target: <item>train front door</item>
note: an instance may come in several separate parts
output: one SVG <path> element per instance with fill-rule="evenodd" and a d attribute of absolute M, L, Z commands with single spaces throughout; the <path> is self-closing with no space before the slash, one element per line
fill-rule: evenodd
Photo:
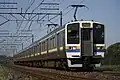
<path fill-rule="evenodd" d="M 93 32 L 92 28 L 81 28 L 81 55 L 84 56 L 92 56 L 93 54 Z"/>

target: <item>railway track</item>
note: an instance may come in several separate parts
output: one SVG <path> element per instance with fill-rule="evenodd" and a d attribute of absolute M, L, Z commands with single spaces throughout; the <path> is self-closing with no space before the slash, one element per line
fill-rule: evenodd
<path fill-rule="evenodd" d="M 68 72 L 62 71 L 58 72 L 60 71 L 54 72 L 56 71 L 50 71 L 49 69 L 45 69 L 33 68 L 24 67 L 18 66 L 14 66 L 15 68 L 13 69 L 18 70 L 26 74 L 28 74 L 32 76 L 34 78 L 36 78 L 36 80 L 97 80 L 99 79 L 91 78 L 84 77 L 80 75 L 78 76 L 72 75 L 72 72 Z"/>
<path fill-rule="evenodd" d="M 27 78 L 30 78 L 26 80 L 120 80 L 120 73 L 118 72 L 104 71 L 102 72 L 98 71 L 88 72 L 72 71 L 58 70 L 54 69 L 42 68 L 38 68 L 28 67 L 15 65 L 11 67 L 14 69 L 14 70 L 19 72 L 23 74 L 21 75 L 27 75 Z M 21 80 L 25 80 L 27 79 L 23 79 Z"/>

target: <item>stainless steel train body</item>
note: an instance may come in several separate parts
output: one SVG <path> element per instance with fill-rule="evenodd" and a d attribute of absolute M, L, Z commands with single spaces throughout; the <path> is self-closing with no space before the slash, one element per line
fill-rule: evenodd
<path fill-rule="evenodd" d="M 105 43 L 104 42 L 104 25 L 98 22 L 92 21 L 75 21 L 73 22 L 67 23 L 66 25 L 55 30 L 50 33 L 41 39 L 35 42 L 28 47 L 21 51 L 17 54 L 14 57 L 14 63 L 20 65 L 28 66 L 45 67 L 55 67 L 74 68 L 81 68 L 79 67 L 87 68 L 91 68 L 100 66 L 101 60 L 104 56 Z"/>

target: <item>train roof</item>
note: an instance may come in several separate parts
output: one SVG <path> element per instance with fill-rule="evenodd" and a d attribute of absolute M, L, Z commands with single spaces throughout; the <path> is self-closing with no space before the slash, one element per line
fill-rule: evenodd
<path fill-rule="evenodd" d="M 18 52 L 18 54 L 15 54 L 17 55 L 21 52 L 23 52 L 28 49 L 34 46 L 39 44 L 41 41 L 54 33 L 58 32 L 59 31 L 65 27 L 66 26 L 61 26 L 63 27 L 56 28 L 56 29 L 52 31 L 48 34 L 36 41 L 30 44 L 29 46 Z M 15 56 L 16 55 L 14 55 L 14 56 Z"/>
<path fill-rule="evenodd" d="M 87 22 L 85 23 L 92 22 L 93 23 L 104 24 L 98 21 L 92 20 L 86 20 L 80 19 L 82 20 L 73 21 L 66 23 L 68 24 L 73 23 L 77 23 L 80 22 L 78 23 L 84 22 L 82 23 Z"/>

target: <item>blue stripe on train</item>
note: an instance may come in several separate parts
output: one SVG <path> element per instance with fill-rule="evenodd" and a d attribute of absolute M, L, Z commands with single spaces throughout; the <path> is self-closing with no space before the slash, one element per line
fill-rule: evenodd
<path fill-rule="evenodd" d="M 104 50 L 94 50 L 94 52 L 104 52 Z"/>
<path fill-rule="evenodd" d="M 66 52 L 80 52 L 80 49 L 75 49 L 77 50 L 66 50 Z M 94 50 L 94 52 L 104 52 L 104 50 Z"/>
<path fill-rule="evenodd" d="M 75 49 L 77 50 L 66 50 L 66 52 L 80 52 L 80 49 Z"/>

